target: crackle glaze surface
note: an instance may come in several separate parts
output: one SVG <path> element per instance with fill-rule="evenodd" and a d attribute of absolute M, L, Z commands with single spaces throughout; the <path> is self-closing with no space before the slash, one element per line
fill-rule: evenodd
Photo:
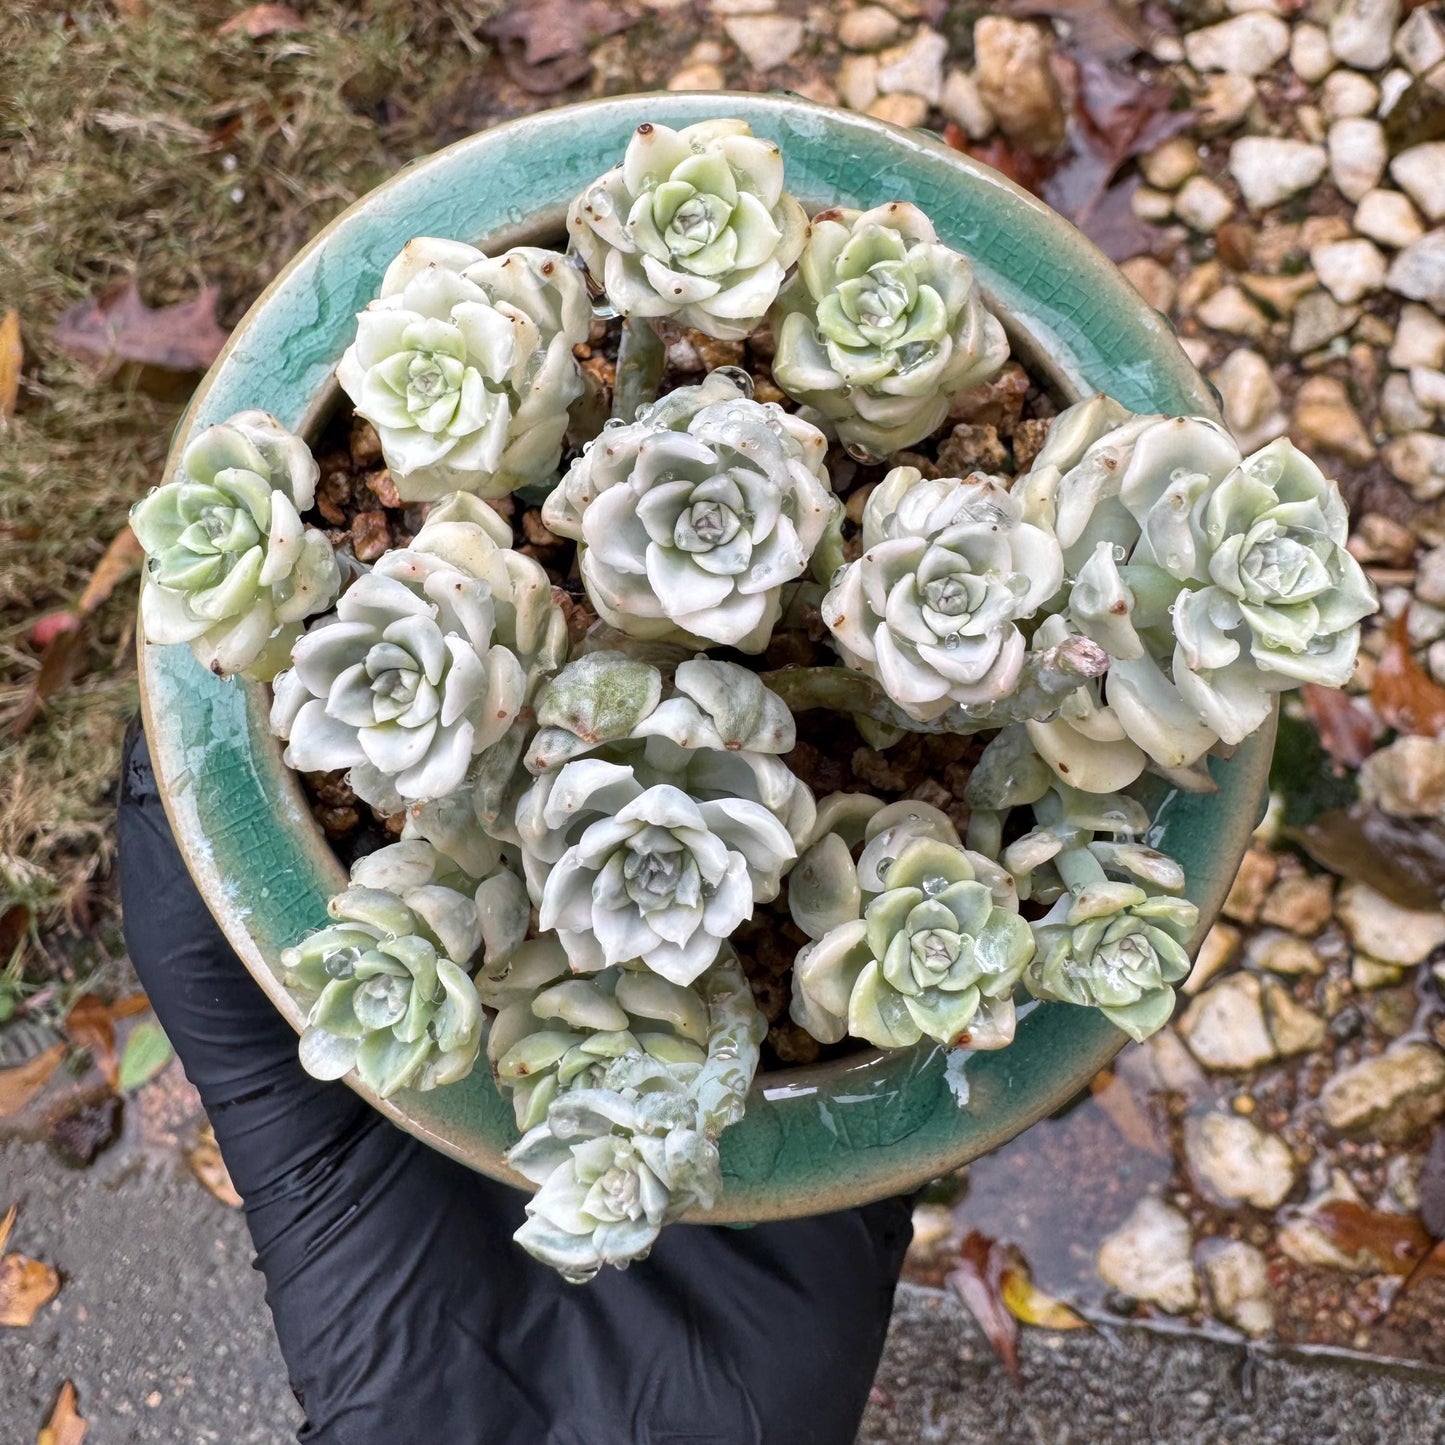
<path fill-rule="evenodd" d="M 201 386 L 174 442 L 167 474 L 196 431 L 244 408 L 261 407 L 293 429 L 315 422 L 334 367 L 391 257 L 415 234 L 465 239 L 495 251 L 536 230 L 540 217 L 558 230 L 566 201 L 620 157 L 631 131 L 644 120 L 681 126 L 719 115 L 739 116 L 784 149 L 790 187 L 810 209 L 914 201 L 932 217 L 943 240 L 970 255 L 986 293 L 1007 319 L 1014 346 L 1072 396 L 1103 389 L 1136 411 L 1214 413 L 1214 400 L 1163 322 L 1077 230 L 1000 176 L 923 135 L 783 96 L 668 94 L 603 100 L 505 124 L 413 165 L 351 209 L 308 245 L 256 303 Z M 1025 1013 L 1012 1049 L 947 1061 L 936 1047 L 759 1077 L 744 1121 L 722 1138 L 725 1196 L 712 1221 L 764 1220 L 829 1210 L 911 1188 L 1002 1143 L 1067 1100 L 1114 1054 L 1125 1038 L 1096 1012 L 1045 1003 Z M 266 729 L 267 689 L 213 678 L 184 647 L 141 647 L 145 720 L 170 816 L 201 892 L 249 969 L 294 1027 L 302 1020 L 275 972 L 281 949 L 327 921 L 324 903 L 344 879 Z M 1213 766 L 1221 791 L 1210 797 L 1172 795 L 1150 840 L 1180 859 L 1206 922 L 1217 913 L 1263 803 L 1273 728 Z M 501 1156 L 516 1136 L 510 1110 L 483 1068 L 460 1085 L 378 1104 L 404 1128 L 484 1172 L 514 1181 Z"/>

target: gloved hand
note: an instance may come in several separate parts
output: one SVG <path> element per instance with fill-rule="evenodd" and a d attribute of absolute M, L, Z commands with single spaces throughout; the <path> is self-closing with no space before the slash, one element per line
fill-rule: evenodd
<path fill-rule="evenodd" d="M 164 816 L 144 738 L 133 727 L 123 765 L 119 827 L 125 934 L 135 968 L 208 1113 L 245 1211 L 288 1371 L 307 1418 L 299 1440 L 334 1445 L 834 1445 L 852 1443 L 884 1342 L 895 1283 L 910 1234 L 908 1205 L 897 1199 L 821 1217 L 734 1229 L 691 1225 L 667 1228 L 648 1259 L 579 1287 L 567 1284 L 511 1242 L 523 1218 L 523 1194 L 460 1165 L 399 1130 L 342 1084 L 313 1081 L 298 1065 L 295 1035 L 231 951 L 187 873 Z"/>

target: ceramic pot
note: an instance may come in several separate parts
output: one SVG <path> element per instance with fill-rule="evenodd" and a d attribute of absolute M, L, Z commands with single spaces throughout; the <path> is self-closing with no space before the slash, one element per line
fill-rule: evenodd
<path fill-rule="evenodd" d="M 967 254 L 1020 359 L 1069 399 L 1104 390 L 1135 411 L 1215 414 L 1213 394 L 1183 354 L 1168 325 L 1072 225 L 996 173 L 922 134 L 785 96 L 668 94 L 611 99 L 570 106 L 496 127 L 409 167 L 347 211 L 304 248 L 249 311 L 199 389 L 174 441 L 167 476 L 196 432 L 242 409 L 259 407 L 312 438 L 338 397 L 332 373 L 389 260 L 416 234 L 463 239 L 492 252 L 523 242 L 556 244 L 569 198 L 619 159 L 633 130 L 643 120 L 679 127 L 718 116 L 738 116 L 783 149 L 789 186 L 810 212 L 836 203 L 865 209 L 894 199 L 915 202 L 932 218 L 943 241 Z M 949 1055 L 932 1046 L 759 1075 L 743 1122 L 722 1136 L 724 1195 L 710 1221 L 765 1220 L 834 1209 L 910 1189 L 999 1145 L 1076 1094 L 1121 1046 L 1125 1037 L 1097 1012 L 1049 1002 L 1024 1011 L 1013 1046 L 1003 1052 Z M 196 883 L 241 959 L 298 1031 L 303 1016 L 280 982 L 280 951 L 327 921 L 325 903 L 345 879 L 266 726 L 270 690 L 254 683 L 214 678 L 181 646 L 141 646 L 144 717 L 168 813 Z M 1204 932 L 1217 913 L 1263 806 L 1273 727 L 1213 765 L 1218 793 L 1167 797 L 1150 840 L 1183 863 Z M 373 1102 L 409 1132 L 485 1173 L 521 1184 L 502 1161 L 516 1135 L 511 1110 L 482 1066 L 460 1085 Z"/>

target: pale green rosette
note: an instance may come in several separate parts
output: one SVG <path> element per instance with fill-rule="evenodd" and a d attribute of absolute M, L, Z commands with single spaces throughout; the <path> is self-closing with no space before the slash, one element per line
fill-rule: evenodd
<path fill-rule="evenodd" d="M 1130 883 L 1100 880 L 1060 896 L 1046 916 L 1032 926 L 1038 951 L 1023 975 L 1024 985 L 1033 996 L 1096 1008 L 1137 1041 L 1161 1028 L 1171 1017 L 1176 997 L 1172 985 L 1187 977 L 1191 966 L 1186 944 L 1198 924 L 1198 909 L 1185 899 L 1156 895 Z"/>
<path fill-rule="evenodd" d="M 337 595 L 342 577 L 332 549 L 323 533 L 303 527 L 300 515 L 312 506 L 319 469 L 304 442 L 263 411 L 245 411 L 207 429 L 185 448 L 178 478 L 152 491 L 131 509 L 131 525 L 147 556 L 141 594 L 141 614 L 147 640 L 158 644 L 187 643 L 204 666 L 221 676 L 243 671 L 267 680 L 281 664 L 304 619 L 328 608 Z"/>
<path fill-rule="evenodd" d="M 939 242 L 932 223 L 915 205 L 896 201 L 865 212 L 836 208 L 814 217 L 795 277 L 779 299 L 773 378 L 787 393 L 828 420 L 842 443 L 880 457 L 923 440 L 943 423 L 957 394 L 987 382 L 1007 361 L 1009 350 L 1001 323 L 985 308 L 967 259 Z"/>
<path fill-rule="evenodd" d="M 583 390 L 572 347 L 586 338 L 591 315 L 583 279 L 561 255 L 534 247 L 519 247 L 493 258 L 462 242 L 423 237 L 411 241 L 385 272 L 379 297 L 358 316 L 357 338 L 337 366 L 337 378 L 360 414 L 375 425 L 398 493 L 407 501 L 431 500 L 456 489 L 494 497 L 545 479 L 557 466 L 568 422 L 568 406 Z"/>
<path fill-rule="evenodd" d="M 902 802 L 872 813 L 863 827 L 864 847 L 854 864 L 847 830 L 834 827 L 805 852 L 790 878 L 790 906 L 795 922 L 815 940 L 800 952 L 794 967 L 792 1019 L 825 1044 L 851 1035 L 887 1049 L 911 1046 L 926 1037 L 944 1044 L 989 1049 L 1007 1046 L 1014 1034 L 1013 992 L 1035 948 L 1028 924 L 1021 918 L 1012 881 L 996 863 L 961 846 L 948 818 L 922 803 Z M 836 811 L 827 803 L 819 811 L 832 827 Z"/>
<path fill-rule="evenodd" d="M 678 131 L 652 122 L 637 127 L 622 162 L 575 198 L 568 213 L 568 235 L 595 282 L 623 316 L 676 317 L 680 323 L 721 339 L 741 339 L 760 324 L 803 245 L 808 222 L 800 204 L 783 189 L 783 157 L 776 144 L 753 136 L 746 122 L 722 119 L 698 123 Z"/>
<path fill-rule="evenodd" d="M 414 838 L 384 848 L 354 864 L 350 886 L 327 904 L 334 923 L 282 952 L 285 984 L 310 1009 L 300 1044 L 301 1063 L 315 1078 L 333 1079 L 355 1070 L 363 1083 L 384 1098 L 408 1086 L 427 1091 L 468 1076 L 479 1053 L 482 1033 L 482 1006 L 467 970 L 480 948 L 493 960 L 505 959 L 526 934 L 529 916 L 524 889 L 496 849 L 489 876 L 478 881 L 423 839 Z"/>

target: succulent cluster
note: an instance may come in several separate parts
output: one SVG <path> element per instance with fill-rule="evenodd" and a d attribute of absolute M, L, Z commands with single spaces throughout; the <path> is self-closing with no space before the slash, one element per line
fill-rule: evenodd
<path fill-rule="evenodd" d="M 508 1162 L 539 1187 L 518 1241 L 572 1280 L 644 1256 L 663 1225 L 718 1198 L 720 1132 L 740 1118 L 767 1030 L 733 947 L 737 931 L 761 909 L 807 936 L 793 968 L 791 1018 L 822 1045 L 1002 1049 L 1012 1041 L 1028 998 L 1092 1007 L 1137 1039 L 1166 1022 L 1200 922 L 1179 864 L 1151 847 L 1150 775 L 1193 790 L 1212 788 L 1204 759 L 1262 725 L 1280 689 L 1346 680 L 1374 593 L 1349 552 L 1339 490 L 1285 440 L 1246 457 L 1210 418 L 1137 416 L 1102 395 L 1062 411 L 1024 475 L 945 477 L 897 464 L 842 506 L 829 475 L 830 444 L 882 458 L 937 432 L 959 396 L 995 374 L 1008 349 L 965 261 L 912 204 L 805 214 L 785 189 L 781 151 L 736 121 L 639 128 L 620 163 L 572 203 L 569 257 L 525 247 L 493 259 L 462 243 L 420 238 L 390 265 L 337 375 L 376 430 L 400 497 L 431 503 L 410 543 L 363 567 L 304 524 L 318 475 L 304 443 L 255 411 L 208 429 L 185 452 L 180 476 L 137 505 L 134 528 L 150 556 L 142 608 L 151 641 L 188 642 L 212 669 L 275 679 L 271 722 L 296 770 L 338 773 L 402 839 L 358 861 L 325 926 L 283 953 L 284 978 L 306 1011 L 301 1061 L 322 1078 L 353 1074 L 378 1097 L 460 1081 L 484 1053 L 521 1133 Z M 757 401 L 748 374 L 728 367 L 640 406 L 621 394 L 606 426 L 585 406 L 572 347 L 588 333 L 587 279 L 638 338 L 659 317 L 729 339 L 772 325 L 774 382 L 804 410 Z M 818 799 L 792 766 L 797 713 L 846 716 L 876 749 L 914 732 L 979 735 L 959 812 L 847 790 Z M 575 546 L 575 568 L 550 573 L 515 539 L 504 495 L 525 484 L 553 544 Z"/>

